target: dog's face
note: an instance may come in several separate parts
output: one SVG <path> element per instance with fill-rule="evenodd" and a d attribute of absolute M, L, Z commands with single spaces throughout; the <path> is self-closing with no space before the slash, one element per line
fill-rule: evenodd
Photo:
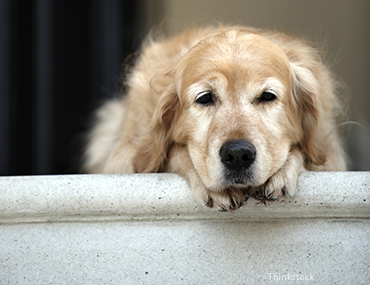
<path fill-rule="evenodd" d="M 292 109 L 292 67 L 286 54 L 276 45 L 262 36 L 243 33 L 234 31 L 213 36 L 202 41 L 192 48 L 184 57 L 178 67 L 176 75 L 177 91 L 181 100 L 181 111 L 174 130 L 174 141 L 186 144 L 194 166 L 206 187 L 214 191 L 220 191 L 230 187 L 258 186 L 264 183 L 285 163 L 292 144 L 297 143 L 302 134 L 299 120 Z"/>

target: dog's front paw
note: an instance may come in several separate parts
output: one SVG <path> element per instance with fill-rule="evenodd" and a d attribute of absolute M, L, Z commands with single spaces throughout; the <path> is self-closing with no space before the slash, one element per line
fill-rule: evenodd
<path fill-rule="evenodd" d="M 292 196 L 295 194 L 298 177 L 299 173 L 291 173 L 289 176 L 284 170 L 280 170 L 269 178 L 262 186 L 256 187 L 250 192 L 250 196 L 252 196 L 257 199 L 263 202 L 270 201 L 275 201 L 281 198 L 288 196 Z"/>
<path fill-rule="evenodd" d="M 274 201 L 282 197 L 289 196 L 293 196 L 296 190 L 298 177 L 301 172 L 305 171 L 303 164 L 304 159 L 301 151 L 297 148 L 292 148 L 292 149 L 288 158 L 282 167 L 274 174 L 262 185 L 252 188 L 249 194 L 255 198 L 260 200 L 263 202 L 270 201 Z"/>
<path fill-rule="evenodd" d="M 201 201 L 204 206 L 215 210 L 221 212 L 228 212 L 226 211 L 232 212 L 241 207 L 246 201 L 245 196 L 241 190 L 237 189 L 228 189 L 224 191 L 216 192 L 207 190 L 206 195 L 204 195 Z"/>
<path fill-rule="evenodd" d="M 268 179 L 263 188 L 264 188 L 263 194 L 267 199 L 268 200 L 276 200 L 279 198 L 287 196 L 293 196 L 295 193 L 298 176 L 294 177 L 289 177 L 283 172 L 285 171 L 278 171 L 277 173 Z"/>

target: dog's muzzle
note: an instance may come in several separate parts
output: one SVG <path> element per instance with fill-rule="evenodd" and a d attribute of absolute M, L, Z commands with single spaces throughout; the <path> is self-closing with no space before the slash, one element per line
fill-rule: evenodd
<path fill-rule="evenodd" d="M 221 161 L 225 167 L 225 175 L 226 183 L 235 184 L 243 184 L 249 182 L 251 179 L 252 173 L 249 169 L 252 164 L 254 163 L 257 153 L 255 146 L 251 143 L 243 139 L 239 140 L 235 139 L 232 139 L 223 144 L 219 152 L 221 159 Z"/>

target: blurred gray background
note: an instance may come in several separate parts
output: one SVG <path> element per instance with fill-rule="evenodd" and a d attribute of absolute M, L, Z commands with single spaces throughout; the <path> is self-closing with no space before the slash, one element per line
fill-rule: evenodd
<path fill-rule="evenodd" d="M 189 0 L 0 0 L 0 175 L 59 174 L 79 173 L 85 132 L 89 129 L 93 111 L 105 101 L 123 90 L 122 78 L 123 64 L 132 62 L 143 38 L 151 30 L 158 27 L 170 36 L 194 25 L 241 24 L 262 28 L 279 30 L 294 35 L 308 38 L 322 48 L 325 55 L 324 59 L 342 84 L 340 92 L 344 102 L 348 106 L 349 120 L 355 122 L 340 128 L 344 135 L 346 148 L 351 158 L 350 170 L 370 170 L 370 97 L 369 93 L 370 61 L 370 0 Z"/>
<path fill-rule="evenodd" d="M 324 61 L 330 65 L 332 70 L 343 85 L 341 92 L 348 100 L 350 120 L 361 124 L 352 124 L 342 129 L 345 137 L 346 146 L 351 158 L 350 170 L 370 170 L 370 15 L 370 0 L 315 0 L 305 1 L 283 0 L 165 0 L 152 1 L 148 0 L 141 0 L 141 9 L 138 17 L 142 26 L 141 29 L 146 30 L 159 25 L 170 35 L 179 32 L 184 28 L 191 27 L 194 23 L 200 25 L 223 23 L 224 24 L 242 24 L 259 28 L 276 29 L 290 34 L 308 38 L 322 47 L 325 55 Z"/>

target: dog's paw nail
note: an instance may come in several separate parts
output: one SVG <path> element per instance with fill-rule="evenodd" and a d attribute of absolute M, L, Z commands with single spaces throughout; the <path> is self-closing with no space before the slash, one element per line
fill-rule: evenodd
<path fill-rule="evenodd" d="M 263 195 L 266 197 L 272 197 L 274 196 L 274 192 L 271 188 L 267 187 L 266 186 L 263 192 Z"/>
<path fill-rule="evenodd" d="M 230 209 L 234 210 L 238 208 L 238 203 L 233 199 L 232 198 L 230 202 L 231 206 L 230 204 Z"/>
<path fill-rule="evenodd" d="M 265 198 L 269 201 L 274 201 L 278 200 L 278 197 L 274 195 L 270 195 Z"/>
<path fill-rule="evenodd" d="M 269 193 L 267 194 L 265 194 L 265 198 L 269 201 L 274 201 L 278 199 L 278 195 L 276 195 L 275 191 L 269 191 Z"/>
<path fill-rule="evenodd" d="M 218 208 L 218 212 L 226 212 L 229 210 L 224 206 L 219 206 Z"/>
<path fill-rule="evenodd" d="M 209 196 L 204 206 L 209 208 L 213 208 L 213 199 L 210 197 Z"/>
<path fill-rule="evenodd" d="M 282 196 L 285 196 L 283 197 L 287 196 L 287 194 L 286 187 L 284 186 L 281 191 L 282 192 Z"/>
<path fill-rule="evenodd" d="M 270 189 L 269 188 L 265 188 L 263 192 L 263 195 L 267 197 L 268 196 L 270 195 Z"/>

